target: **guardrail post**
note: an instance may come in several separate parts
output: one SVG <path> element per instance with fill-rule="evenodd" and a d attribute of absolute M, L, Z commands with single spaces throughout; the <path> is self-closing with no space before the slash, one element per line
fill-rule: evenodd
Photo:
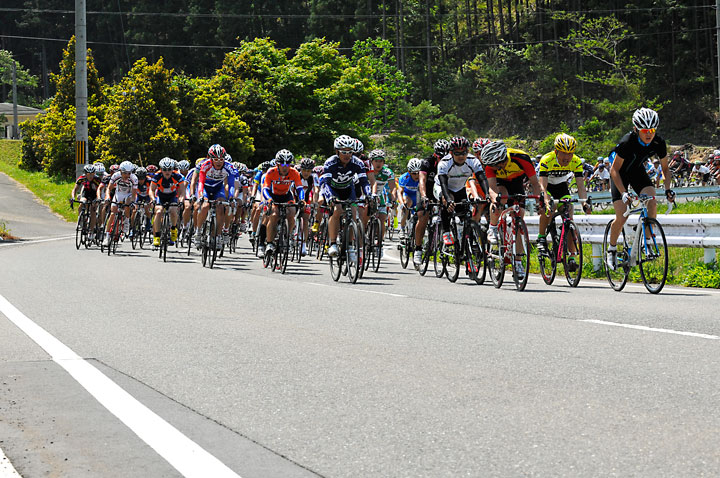
<path fill-rule="evenodd" d="M 714 248 L 704 248 L 704 263 L 708 264 L 714 262 L 716 259 L 716 249 Z"/>
<path fill-rule="evenodd" d="M 592 258 L 593 268 L 595 272 L 600 271 L 603 258 L 602 257 L 602 248 L 601 244 L 592 244 Z"/>

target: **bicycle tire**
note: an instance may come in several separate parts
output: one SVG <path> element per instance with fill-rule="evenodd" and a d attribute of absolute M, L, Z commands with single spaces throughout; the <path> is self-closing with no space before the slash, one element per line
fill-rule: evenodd
<path fill-rule="evenodd" d="M 409 257 L 410 253 L 409 244 L 410 239 L 406 236 L 405 240 L 400 240 L 399 244 L 400 252 L 400 256 L 401 268 L 406 269 L 409 262 Z"/>
<path fill-rule="evenodd" d="M 548 285 L 552 285 L 556 276 L 557 268 L 557 258 L 559 243 L 556 227 L 553 221 L 546 228 L 545 235 L 546 233 L 547 252 L 538 252 L 538 259 L 540 272 L 544 282 Z"/>
<path fill-rule="evenodd" d="M 360 240 L 361 228 L 356 221 L 350 220 L 347 224 L 344 231 L 345 242 L 346 246 L 344 252 L 346 256 L 347 274 L 349 281 L 353 284 L 357 283 L 360 276 L 362 267 L 360 262 L 361 256 Z M 352 256 L 353 250 L 355 253 L 355 260 L 352 260 Z"/>
<path fill-rule="evenodd" d="M 609 238 L 612 221 L 610 221 L 606 227 L 603 239 L 602 252 L 602 263 L 607 278 L 610 285 L 614 290 L 619 292 L 625 287 L 629 274 L 629 267 L 628 262 L 629 258 L 627 252 L 627 243 L 624 228 L 621 231 L 617 243 L 617 266 L 614 271 L 610 270 L 606 262 L 607 252 L 607 248 L 609 244 Z"/>
<path fill-rule="evenodd" d="M 209 244 L 210 249 L 209 254 L 209 266 L 211 269 L 214 268 L 215 262 L 217 258 L 217 232 L 216 219 L 215 217 L 211 217 L 209 228 L 210 237 Z"/>
<path fill-rule="evenodd" d="M 167 260 L 167 251 L 169 243 L 170 227 L 170 222 L 169 217 L 167 211 L 165 211 L 162 222 L 161 227 L 161 237 L 160 256 L 165 263 Z"/>
<path fill-rule="evenodd" d="M 84 219 L 84 208 L 79 214 L 77 219 L 75 239 L 76 250 L 79 250 L 82 243 L 82 234 Z"/>
<path fill-rule="evenodd" d="M 668 259 L 667 244 L 663 228 L 657 220 L 653 218 L 645 218 L 645 227 L 644 231 L 650 230 L 652 243 L 648 243 L 648 239 L 645 232 L 642 233 L 641 240 L 645 243 L 640 246 L 639 257 L 639 266 L 641 277 L 646 288 L 651 294 L 658 294 L 663 288 L 667 277 L 668 267 Z M 658 238 L 662 243 L 658 245 Z M 655 267 L 648 267 L 652 265 Z"/>
<path fill-rule="evenodd" d="M 448 250 L 446 272 L 446 277 L 451 283 L 455 283 L 458 279 L 461 267 L 460 263 L 462 262 L 461 258 L 462 252 L 462 238 L 458 236 L 457 228 L 453 218 L 451 225 L 451 231 L 454 241 L 452 245 L 448 246 Z"/>
<path fill-rule="evenodd" d="M 497 241 L 493 244 L 488 241 L 488 252 L 486 260 L 491 280 L 495 288 L 500 288 L 503 284 L 506 266 L 505 259 L 504 231 L 505 227 L 504 219 L 501 215 L 501 221 L 498 225 Z"/>
<path fill-rule="evenodd" d="M 118 219 L 118 214 L 115 214 L 115 217 L 113 221 L 108 223 L 109 227 L 107 229 L 109 232 L 110 236 L 110 240 L 108 244 L 108 246 L 106 246 L 107 250 L 107 255 L 110 256 L 112 252 L 114 241 L 115 243 L 115 230 Z"/>
<path fill-rule="evenodd" d="M 479 224 L 472 222 L 469 225 L 469 231 L 465 245 L 465 249 L 466 265 L 469 277 L 481 286 L 484 283 L 486 275 L 485 252 L 485 248 Z"/>
<path fill-rule="evenodd" d="M 441 229 L 439 225 L 435 225 L 434 236 L 434 246 L 435 244 L 433 259 L 434 272 L 437 278 L 441 278 L 447 274 L 447 258 L 444 252 L 444 243 L 441 237 Z"/>
<path fill-rule="evenodd" d="M 333 281 L 338 282 L 343 269 L 343 265 L 342 250 L 341 253 L 335 258 L 328 255 L 331 277 Z"/>
<path fill-rule="evenodd" d="M 329 246 L 328 233 L 328 221 L 326 217 L 324 217 L 321 223 L 319 230 L 317 256 L 316 256 L 318 260 L 323 260 L 326 250 L 326 246 Z"/>
<path fill-rule="evenodd" d="M 281 275 L 286 273 L 289 256 L 290 242 L 289 234 L 288 232 L 289 228 L 286 219 L 280 221 L 277 238 L 277 246 L 276 251 L 278 264 Z"/>
<path fill-rule="evenodd" d="M 583 260 L 582 247 L 582 239 L 579 231 L 574 221 L 569 219 L 565 221 L 565 229 L 563 241 L 563 246 L 562 259 L 566 280 L 571 287 L 577 287 L 582 277 Z M 570 258 L 575 258 L 575 272 L 570 271 Z M 574 243 L 576 254 L 571 256 L 569 245 Z"/>
<path fill-rule="evenodd" d="M 523 291 L 526 287 L 530 271 L 530 263 L 529 265 L 531 248 L 529 238 L 529 236 L 525 222 L 521 217 L 515 217 L 515 231 L 519 233 L 523 248 L 524 254 L 516 254 L 517 244 L 513 244 L 512 257 L 513 258 L 512 263 L 513 279 L 518 291 Z M 522 277 L 519 277 L 514 264 L 518 263 L 518 258 L 523 267 L 524 273 Z"/>
<path fill-rule="evenodd" d="M 421 276 L 425 276 L 429 267 L 430 258 L 433 253 L 434 247 L 433 241 L 435 236 L 435 231 L 434 233 L 435 226 L 429 224 L 426 229 L 426 233 L 424 239 L 422 250 L 421 263 L 418 271 Z"/>
<path fill-rule="evenodd" d="M 382 226 L 381 222 L 377 217 L 373 221 L 371 242 L 371 246 L 373 251 L 374 261 L 372 267 L 374 272 L 378 272 L 379 270 L 383 254 L 383 243 Z"/>

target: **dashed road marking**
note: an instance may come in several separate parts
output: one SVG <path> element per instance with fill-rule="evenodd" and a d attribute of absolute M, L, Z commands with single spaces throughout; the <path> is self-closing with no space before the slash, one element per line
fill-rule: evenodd
<path fill-rule="evenodd" d="M 714 340 L 720 340 L 720 336 L 691 332 L 660 328 L 656 328 L 639 325 L 621 323 L 591 319 L 580 319 L 579 322 L 584 322 L 633 329 L 645 331 L 672 334 L 693 337 Z"/>
<path fill-rule="evenodd" d="M 11 242 L 0 244 L 0 247 L 19 246 L 40 243 L 70 239 L 76 237 L 73 235 L 71 236 L 65 236 L 52 238 L 33 240 L 19 241 L 15 242 Z"/>
<path fill-rule="evenodd" d="M 317 286 L 333 288 L 341 289 L 346 290 L 360 292 L 390 296 L 395 297 L 406 298 L 409 296 L 405 295 L 392 293 L 362 289 L 355 287 L 343 287 L 326 284 L 317 283 L 311 282 L 304 282 L 307 284 Z"/>
<path fill-rule="evenodd" d="M 0 478 L 22 478 L 20 474 L 18 473 L 1 448 L 0 449 Z"/>

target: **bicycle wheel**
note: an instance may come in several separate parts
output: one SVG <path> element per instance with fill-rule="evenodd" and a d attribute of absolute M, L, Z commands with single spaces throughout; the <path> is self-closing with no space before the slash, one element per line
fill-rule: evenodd
<path fill-rule="evenodd" d="M 603 240 L 602 251 L 602 263 L 609 283 L 615 291 L 621 291 L 626 284 L 630 270 L 627 243 L 625 235 L 624 228 L 621 231 L 617 243 L 617 257 L 615 270 L 611 270 L 606 263 L 607 251 L 609 245 L 610 229 L 613 221 L 610 221 L 606 227 Z"/>
<path fill-rule="evenodd" d="M 290 240 L 288 232 L 288 227 L 287 220 L 282 220 L 279 225 L 277 239 L 277 247 L 276 251 L 277 257 L 277 265 L 282 275 L 285 274 L 287 267 L 288 260 L 290 252 Z"/>
<path fill-rule="evenodd" d="M 346 226 L 344 232 L 346 248 L 344 249 L 346 257 L 347 271 L 348 278 L 351 283 L 355 284 L 360 276 L 361 272 L 360 259 L 360 228 L 354 220 L 350 220 Z"/>
<path fill-rule="evenodd" d="M 167 252 L 169 240 L 170 230 L 169 216 L 166 211 L 161 226 L 161 234 L 160 257 L 165 263 L 167 260 Z"/>
<path fill-rule="evenodd" d="M 583 260 L 582 253 L 582 239 L 575 223 L 571 220 L 566 220 L 565 225 L 563 244 L 562 259 L 565 275 L 569 285 L 572 287 L 577 287 L 581 279 L 582 275 Z M 577 254 L 570 254 L 573 247 Z"/>
<path fill-rule="evenodd" d="M 447 266 L 446 271 L 446 276 L 449 281 L 453 283 L 457 281 L 461 269 L 462 243 L 462 238 L 458 236 L 457 228 L 454 219 L 451 224 L 451 231 L 454 241 L 452 245 L 446 247 Z"/>
<path fill-rule="evenodd" d="M 496 242 L 494 244 L 488 241 L 487 265 L 491 280 L 495 288 L 501 288 L 504 279 L 506 265 L 505 260 L 505 253 L 506 247 L 504 243 L 505 233 L 505 224 L 504 217 L 501 215 L 501 220 L 498 225 Z"/>
<path fill-rule="evenodd" d="M 84 212 L 80 212 L 78 216 L 76 227 L 75 241 L 76 249 L 79 250 L 83 242 L 82 233 L 84 225 Z"/>
<path fill-rule="evenodd" d="M 486 276 L 485 249 L 482 236 L 479 225 L 475 222 L 471 222 L 466 241 L 465 242 L 465 251 L 466 267 L 470 278 L 478 284 L 483 284 Z"/>
<path fill-rule="evenodd" d="M 118 214 L 116 214 L 114 220 L 108 223 L 107 230 L 110 235 L 110 241 L 106 249 L 108 256 L 110 256 L 112 252 L 114 241 L 115 243 L 115 235 L 116 237 L 115 230 L 118 225 Z"/>
<path fill-rule="evenodd" d="M 293 254 L 296 259 L 296 262 L 300 263 L 302 255 L 302 247 L 305 240 L 303 234 L 302 217 L 296 218 L 295 232 L 293 235 L 294 242 L 293 247 Z"/>
<path fill-rule="evenodd" d="M 410 239 L 407 235 L 406 238 L 400 241 L 399 244 L 401 268 L 406 269 L 409 262 L 410 250 Z"/>
<path fill-rule="evenodd" d="M 318 242 L 317 247 L 316 256 L 318 260 L 323 260 L 326 250 L 326 246 L 329 246 L 328 233 L 328 223 L 327 218 L 323 218 L 319 229 L 318 236 Z"/>
<path fill-rule="evenodd" d="M 552 284 L 556 275 L 557 267 L 557 261 L 558 245 L 559 241 L 556 228 L 554 223 L 547 225 L 546 234 L 547 252 L 538 251 L 538 257 L 540 273 L 545 283 L 548 285 Z"/>
<path fill-rule="evenodd" d="M 371 251 L 374 259 L 373 260 L 372 267 L 374 272 L 378 272 L 380 266 L 383 253 L 383 241 L 381 223 L 379 219 L 375 218 L 372 223 L 372 233 L 369 239 Z"/>
<path fill-rule="evenodd" d="M 527 284 L 530 268 L 529 260 L 530 256 L 530 243 L 526 225 L 522 218 L 515 217 L 516 225 L 515 229 L 516 233 L 516 241 L 512 250 L 512 263 L 513 277 L 517 290 L 521 291 L 524 290 Z M 518 264 L 521 265 L 523 273 L 519 273 L 516 269 Z"/>
<path fill-rule="evenodd" d="M 388 240 L 392 241 L 395 232 L 394 225 L 394 219 L 393 215 L 389 215 L 388 217 L 387 232 Z"/>
<path fill-rule="evenodd" d="M 338 281 L 342 273 L 344 266 L 344 246 L 342 246 L 340 252 L 336 258 L 334 258 L 328 255 L 331 278 L 336 282 Z M 321 246 L 321 249 L 324 249 L 324 246 Z"/>
<path fill-rule="evenodd" d="M 434 230 L 434 250 L 433 261 L 434 271 L 437 278 L 442 278 L 447 272 L 447 257 L 445 253 L 445 247 L 442 237 L 440 225 L 435 225 Z"/>
<path fill-rule="evenodd" d="M 639 265 L 641 277 L 646 288 L 650 293 L 655 294 L 659 293 L 664 286 L 666 280 L 668 269 L 668 255 L 666 239 L 661 225 L 655 218 L 645 218 L 644 229 L 641 233 L 642 234 L 638 253 L 639 257 Z"/>
<path fill-rule="evenodd" d="M 418 269 L 419 275 L 424 276 L 428 269 L 431 257 L 436 249 L 436 244 L 434 244 L 435 235 L 435 231 L 436 227 L 432 224 L 428 224 L 423 242 L 422 249 L 422 254 L 420 267 Z"/>
<path fill-rule="evenodd" d="M 215 260 L 216 262 L 218 252 L 217 243 L 217 235 L 216 218 L 213 216 L 210 221 L 209 230 L 210 237 L 209 244 L 209 266 L 211 269 L 214 268 Z"/>
<path fill-rule="evenodd" d="M 192 215 L 191 215 L 186 232 L 186 242 L 185 246 L 187 250 L 187 255 L 189 256 L 191 252 L 192 245 L 194 237 L 193 238 L 194 230 L 194 221 Z"/>

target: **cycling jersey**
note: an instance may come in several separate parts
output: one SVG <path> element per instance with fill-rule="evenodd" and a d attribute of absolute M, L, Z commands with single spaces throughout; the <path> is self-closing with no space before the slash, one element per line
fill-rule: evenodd
<path fill-rule="evenodd" d="M 563 166 L 558 162 L 555 151 L 553 151 L 543 156 L 539 164 L 539 177 L 548 177 L 548 183 L 554 185 L 569 182 L 573 177 L 580 178 L 583 176 L 583 168 L 580 158 L 574 154 L 568 165 Z"/>
<path fill-rule="evenodd" d="M 146 178 L 142 183 L 138 181 L 137 191 L 138 189 L 138 201 L 149 201 L 149 189 L 150 181 Z"/>
<path fill-rule="evenodd" d="M 536 174 L 530 155 L 520 150 L 508 148 L 508 161 L 503 169 L 496 170 L 490 167 L 485 167 L 485 171 L 487 178 L 495 178 L 502 181 L 509 181 L 526 176 L 529 178 L 536 176 Z"/>
<path fill-rule="evenodd" d="M 87 199 L 92 200 L 97 197 L 97 191 L 101 183 L 101 179 L 95 176 L 91 179 L 87 178 L 87 176 L 83 174 L 76 180 L 76 184 L 82 187 L 82 196 Z"/>
<path fill-rule="evenodd" d="M 638 134 L 633 131 L 625 135 L 610 153 L 609 158 L 611 165 L 617 156 L 623 158 L 623 164 L 619 170 L 621 177 L 634 171 L 639 171 L 644 172 L 644 165 L 645 161 L 655 155 L 662 159 L 667 156 L 667 144 L 657 133 L 650 144 L 646 146 L 640 142 Z"/>
<path fill-rule="evenodd" d="M 338 156 L 334 155 L 325 162 L 323 169 L 323 173 L 320 179 L 322 193 L 328 200 L 337 195 L 337 191 L 344 191 L 342 196 L 349 196 L 345 199 L 356 199 L 354 184 L 356 177 L 363 191 L 366 195 L 370 195 L 370 188 L 365 167 L 361 160 L 354 156 L 346 165 L 343 165 Z M 347 189 L 351 190 L 349 195 Z"/>
<path fill-rule="evenodd" d="M 389 167 L 383 166 L 379 171 L 376 171 L 375 179 L 377 186 L 376 192 L 377 190 L 380 194 L 380 206 L 384 206 L 386 202 L 386 195 L 385 188 L 391 181 L 395 182 L 395 176 L 393 172 Z"/>
<path fill-rule="evenodd" d="M 409 197 L 412 201 L 413 206 L 415 206 L 417 199 L 417 193 L 418 189 L 419 181 L 412 178 L 409 172 L 407 172 L 400 176 L 399 181 L 399 185 L 402 189 L 403 195 Z"/>
<path fill-rule="evenodd" d="M 454 192 L 464 190 L 467 179 L 477 172 L 482 170 L 482 166 L 479 160 L 474 155 L 469 155 L 463 164 L 458 164 L 453 160 L 451 155 L 446 155 L 438 165 L 437 176 L 447 176 L 447 187 L 449 191 Z"/>
<path fill-rule="evenodd" d="M 434 153 L 431 157 L 422 161 L 420 171 L 426 173 L 426 185 L 425 190 L 427 195 L 430 195 L 433 190 L 435 183 L 435 178 L 437 174 L 439 162 L 442 160 L 442 157 Z"/>
<path fill-rule="evenodd" d="M 119 171 L 112 175 L 109 184 L 115 186 L 115 190 L 116 194 L 123 194 L 121 195 L 129 194 L 135 189 L 137 188 L 138 180 L 136 174 L 131 174 L 126 178 L 123 177 L 121 172 Z"/>
<path fill-rule="evenodd" d="M 164 178 L 166 177 L 160 172 L 156 174 L 153 180 L 153 184 L 157 186 L 156 193 L 165 196 L 176 195 L 180 185 L 186 183 L 185 178 L 180 174 L 176 172 L 172 172 L 169 178 Z"/>
<path fill-rule="evenodd" d="M 275 200 L 280 197 L 287 197 L 290 193 L 291 186 L 294 186 L 298 194 L 298 200 L 304 200 L 304 190 L 300 175 L 296 169 L 292 168 L 288 168 L 288 174 L 284 176 L 280 175 L 278 167 L 273 167 L 268 170 L 264 177 L 262 193 L 265 199 L 271 199 Z"/>
<path fill-rule="evenodd" d="M 212 160 L 208 159 L 200 166 L 198 174 L 198 196 L 206 196 L 210 199 L 220 198 L 225 200 L 224 184 L 226 180 L 230 181 L 234 177 L 232 167 L 228 162 L 224 163 L 222 168 L 218 169 L 213 166 Z"/>

